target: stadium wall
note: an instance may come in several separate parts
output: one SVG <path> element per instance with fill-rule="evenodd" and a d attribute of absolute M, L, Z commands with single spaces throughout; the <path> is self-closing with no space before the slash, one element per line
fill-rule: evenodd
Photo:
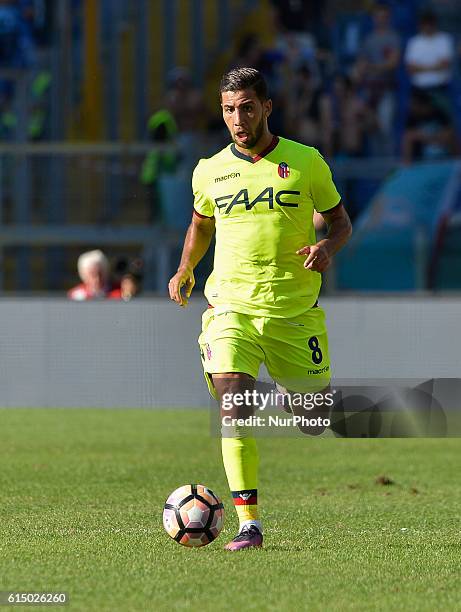
<path fill-rule="evenodd" d="M 59 299 L 14 299 L 0 300 L 0 407 L 125 407 L 208 406 L 209 400 L 202 374 L 197 342 L 204 302 L 197 297 L 184 312 L 165 299 L 139 299 L 133 302 L 72 303 Z M 332 368 L 335 378 L 458 378 L 460 370 L 461 327 L 459 321 L 461 298 L 398 297 L 375 298 L 351 297 L 322 300 L 328 319 Z"/>

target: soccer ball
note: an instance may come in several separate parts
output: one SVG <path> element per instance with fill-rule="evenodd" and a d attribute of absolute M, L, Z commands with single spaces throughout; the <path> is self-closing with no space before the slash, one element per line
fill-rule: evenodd
<path fill-rule="evenodd" d="M 217 538 L 223 526 L 224 520 L 224 508 L 220 499 L 207 487 L 197 484 L 191 484 L 182 486 L 173 491 L 165 502 L 163 513 L 163 526 L 170 537 L 183 546 L 192 547 L 205 546 Z"/>

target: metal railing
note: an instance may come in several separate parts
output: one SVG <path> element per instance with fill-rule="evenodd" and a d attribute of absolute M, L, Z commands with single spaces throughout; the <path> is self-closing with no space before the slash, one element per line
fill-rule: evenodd
<path fill-rule="evenodd" d="M 37 144 L 1 144 L 0 149 L 0 243 L 2 258 L 0 289 L 5 289 L 5 269 L 14 265 L 6 260 L 14 258 L 15 280 L 13 288 L 26 291 L 32 287 L 33 247 L 49 247 L 54 249 L 44 270 L 43 289 L 64 287 L 76 277 L 72 274 L 65 280 L 65 269 L 73 267 L 65 248 L 79 246 L 84 250 L 88 248 L 110 246 L 120 250 L 128 245 L 137 250 L 145 261 L 147 290 L 158 290 L 165 286 L 170 272 L 172 254 L 184 234 L 175 228 L 149 222 L 149 192 L 139 179 L 143 158 L 153 148 L 145 143 L 121 144 L 108 143 L 82 144 L 42 143 Z"/>

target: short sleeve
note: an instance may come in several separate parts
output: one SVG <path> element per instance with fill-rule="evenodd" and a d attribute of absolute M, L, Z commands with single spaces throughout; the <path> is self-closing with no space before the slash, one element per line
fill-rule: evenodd
<path fill-rule="evenodd" d="M 192 181 L 192 187 L 194 198 L 194 209 L 199 215 L 212 218 L 214 215 L 214 203 L 208 198 L 204 188 L 203 174 L 203 170 L 201 166 L 201 162 L 200 161 L 193 172 Z"/>
<path fill-rule="evenodd" d="M 311 194 L 314 204 L 314 208 L 319 212 L 325 212 L 337 206 L 341 202 L 341 197 L 337 190 L 332 178 L 331 170 L 321 154 L 315 150 L 312 160 L 311 167 Z"/>

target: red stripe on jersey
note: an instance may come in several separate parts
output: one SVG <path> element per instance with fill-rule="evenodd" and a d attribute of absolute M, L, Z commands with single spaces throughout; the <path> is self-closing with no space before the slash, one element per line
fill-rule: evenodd
<path fill-rule="evenodd" d="M 204 219 L 211 219 L 215 218 L 213 216 L 209 217 L 201 214 L 199 213 L 194 209 L 193 210 L 193 214 L 194 214 L 198 217 Z"/>
<path fill-rule="evenodd" d="M 276 136 L 274 136 L 271 142 L 268 146 L 268 147 L 252 158 L 253 162 L 259 161 L 261 159 L 268 155 L 277 145 L 280 139 Z"/>

